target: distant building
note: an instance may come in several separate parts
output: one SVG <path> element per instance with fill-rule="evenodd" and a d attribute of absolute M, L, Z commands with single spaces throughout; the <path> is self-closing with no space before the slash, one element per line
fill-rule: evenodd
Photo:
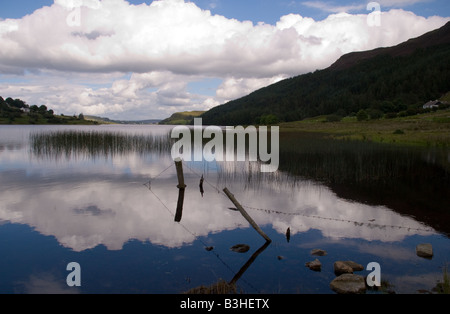
<path fill-rule="evenodd" d="M 436 101 L 430 101 L 423 105 L 423 109 L 426 109 L 439 108 L 439 106 L 443 103 L 438 100 L 434 100 Z"/>

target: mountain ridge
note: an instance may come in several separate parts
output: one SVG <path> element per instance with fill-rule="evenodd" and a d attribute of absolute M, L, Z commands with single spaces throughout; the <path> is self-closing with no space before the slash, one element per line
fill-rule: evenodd
<path fill-rule="evenodd" d="M 409 39 L 407 41 L 391 47 L 382 47 L 366 51 L 349 53 L 342 56 L 334 63 L 330 67 L 330 69 L 341 70 L 353 66 L 362 61 L 384 54 L 388 54 L 394 57 L 398 57 L 411 54 L 418 49 L 430 47 L 448 43 L 450 42 L 450 22 L 448 22 L 442 27 L 426 33 L 418 37 Z"/>
<path fill-rule="evenodd" d="M 374 110 L 384 113 L 399 112 L 420 107 L 429 100 L 437 99 L 450 90 L 450 22 L 440 28 L 392 47 L 380 48 L 364 52 L 351 53 L 341 57 L 329 68 L 293 77 L 265 87 L 250 94 L 211 109 L 202 115 L 204 124 L 225 125 L 242 125 L 259 124 L 266 115 L 275 115 L 280 122 L 296 121 L 319 115 L 337 114 L 344 116 L 366 109 Z"/>

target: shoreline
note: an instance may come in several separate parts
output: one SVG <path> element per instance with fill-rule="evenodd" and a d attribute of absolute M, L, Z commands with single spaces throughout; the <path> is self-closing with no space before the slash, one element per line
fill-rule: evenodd
<path fill-rule="evenodd" d="M 339 122 L 326 122 L 326 117 L 324 116 L 307 119 L 300 121 L 280 123 L 280 132 L 301 132 L 318 133 L 337 140 L 355 140 L 391 144 L 396 144 L 412 146 L 433 147 L 450 147 L 450 109 L 446 109 L 431 113 L 427 113 L 413 116 L 389 119 L 383 119 L 364 121 L 357 121 L 356 117 L 347 117 Z"/>

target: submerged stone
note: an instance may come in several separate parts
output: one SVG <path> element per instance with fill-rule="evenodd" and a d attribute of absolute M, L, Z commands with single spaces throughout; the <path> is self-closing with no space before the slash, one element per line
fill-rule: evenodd
<path fill-rule="evenodd" d="M 328 253 L 324 250 L 320 249 L 314 249 L 311 251 L 311 255 L 320 256 L 326 256 L 327 254 Z"/>
<path fill-rule="evenodd" d="M 353 261 L 345 261 L 343 262 L 354 270 L 352 271 L 360 271 L 364 270 L 364 267 L 360 264 L 357 263 Z"/>
<path fill-rule="evenodd" d="M 424 243 L 426 244 L 420 244 L 416 246 L 416 254 L 420 257 L 428 258 L 432 258 L 433 256 L 433 252 L 432 245 L 428 243 Z"/>
<path fill-rule="evenodd" d="M 250 248 L 251 247 L 245 244 L 237 244 L 230 248 L 233 252 L 242 253 L 248 252 Z"/>
<path fill-rule="evenodd" d="M 315 261 L 307 262 L 305 265 L 305 266 L 314 271 L 321 271 L 322 264 L 321 263 L 318 259 L 313 260 Z"/>
<path fill-rule="evenodd" d="M 365 280 L 363 276 L 352 274 L 342 274 L 333 280 L 330 284 L 330 288 L 337 293 L 342 294 L 360 294 L 365 293 L 366 289 Z"/>
<path fill-rule="evenodd" d="M 346 273 L 352 273 L 355 271 L 359 271 L 364 270 L 364 267 L 361 265 L 355 262 L 351 261 L 336 261 L 334 264 L 334 271 L 336 275 L 340 275 Z"/>
<path fill-rule="evenodd" d="M 336 261 L 334 264 L 334 273 L 337 275 L 339 275 L 347 273 L 352 274 L 353 272 L 353 268 L 347 265 L 345 262 L 341 261 Z"/>

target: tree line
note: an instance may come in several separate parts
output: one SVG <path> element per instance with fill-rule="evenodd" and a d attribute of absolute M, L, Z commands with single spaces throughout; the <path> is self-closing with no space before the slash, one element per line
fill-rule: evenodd
<path fill-rule="evenodd" d="M 82 113 L 77 116 L 70 116 L 66 117 L 64 114 L 56 115 L 52 109 L 49 109 L 44 105 L 39 106 L 35 105 L 29 105 L 24 101 L 20 99 L 14 99 L 10 97 L 5 99 L 0 96 L 0 123 L 5 124 L 68 124 L 76 122 L 81 122 L 85 121 L 84 116 Z"/>

